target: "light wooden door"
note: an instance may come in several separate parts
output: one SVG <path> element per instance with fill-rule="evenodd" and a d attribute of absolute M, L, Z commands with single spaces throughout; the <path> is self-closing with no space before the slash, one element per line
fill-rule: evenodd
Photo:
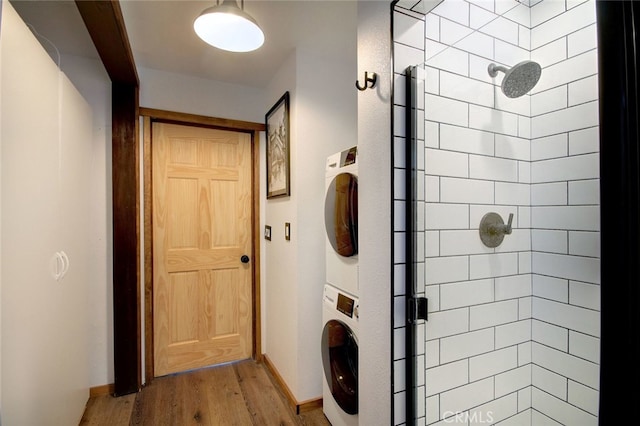
<path fill-rule="evenodd" d="M 152 131 L 153 239 L 153 268 L 154 368 L 156 376 L 252 357 L 252 262 L 243 263 L 241 257 L 252 255 L 252 234 L 251 143 L 249 134 L 229 131 L 154 122 Z"/>

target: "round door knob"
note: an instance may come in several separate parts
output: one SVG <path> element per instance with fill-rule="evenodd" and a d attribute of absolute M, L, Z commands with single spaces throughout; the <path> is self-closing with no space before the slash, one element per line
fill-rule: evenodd
<path fill-rule="evenodd" d="M 250 259 L 249 256 L 245 255 L 242 255 L 240 260 L 242 261 L 240 262 L 247 264 L 245 263 L 249 263 Z"/>

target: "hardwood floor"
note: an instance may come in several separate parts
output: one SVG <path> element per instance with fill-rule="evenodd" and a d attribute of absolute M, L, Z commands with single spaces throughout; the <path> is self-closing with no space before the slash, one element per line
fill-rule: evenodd
<path fill-rule="evenodd" d="M 157 378 L 138 393 L 116 398 L 108 395 L 89 398 L 80 426 L 111 426 L 128 425 L 179 426 L 195 424 L 205 425 L 238 426 L 251 425 L 268 426 L 272 425 L 325 426 L 330 425 L 320 408 L 297 415 L 286 399 L 274 380 L 264 366 L 251 360 Z"/>

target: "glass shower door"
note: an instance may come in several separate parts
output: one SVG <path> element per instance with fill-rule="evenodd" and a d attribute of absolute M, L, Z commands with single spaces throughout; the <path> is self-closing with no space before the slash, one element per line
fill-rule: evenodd
<path fill-rule="evenodd" d="M 425 257 L 424 253 L 425 236 L 424 151 L 424 126 L 419 124 L 424 122 L 424 93 L 425 71 L 422 66 L 411 66 L 405 70 L 407 99 L 406 118 L 407 139 L 406 152 L 406 240 L 406 283 L 407 317 L 405 342 L 406 360 L 406 426 L 418 424 L 418 419 L 425 417 L 425 323 L 427 319 L 427 307 L 428 301 L 425 296 Z"/>
<path fill-rule="evenodd" d="M 406 131 L 394 134 L 406 137 L 406 186 L 400 198 L 406 200 L 406 292 L 404 360 L 406 372 L 404 392 L 405 418 L 397 425 L 482 424 L 518 425 L 557 424 L 597 425 L 600 393 L 600 150 L 597 24 L 594 0 L 567 3 L 543 1 L 530 5 L 515 0 L 480 2 L 445 0 L 418 20 L 412 12 L 401 12 L 397 33 L 399 58 L 421 64 L 406 69 Z M 486 242 L 486 233 L 504 238 Z M 485 218 L 495 219 L 487 228 Z M 408 40 L 415 32 L 417 40 Z"/>

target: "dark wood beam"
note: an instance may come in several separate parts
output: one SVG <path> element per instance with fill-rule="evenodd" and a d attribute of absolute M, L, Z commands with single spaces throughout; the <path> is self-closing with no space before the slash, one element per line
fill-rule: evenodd
<path fill-rule="evenodd" d="M 132 52 L 130 46 L 120 5 L 118 0 L 104 0 L 100 1 L 84 0 L 76 0 L 76 4 L 82 18 L 108 74 L 113 82 L 123 83 L 138 86 L 139 81 Z"/>
<path fill-rule="evenodd" d="M 139 216 L 140 206 L 139 194 L 138 115 L 138 86 L 112 82 L 112 174 L 113 206 L 113 285 L 114 357 L 115 391 L 116 396 L 136 392 L 141 388 L 140 284 Z"/>
<path fill-rule="evenodd" d="M 112 176 L 113 226 L 113 290 L 114 346 L 114 392 L 116 396 L 136 392 L 141 388 L 140 281 L 139 178 L 138 155 L 139 81 L 120 6 L 118 0 L 76 0 L 76 5 L 112 83 Z"/>

